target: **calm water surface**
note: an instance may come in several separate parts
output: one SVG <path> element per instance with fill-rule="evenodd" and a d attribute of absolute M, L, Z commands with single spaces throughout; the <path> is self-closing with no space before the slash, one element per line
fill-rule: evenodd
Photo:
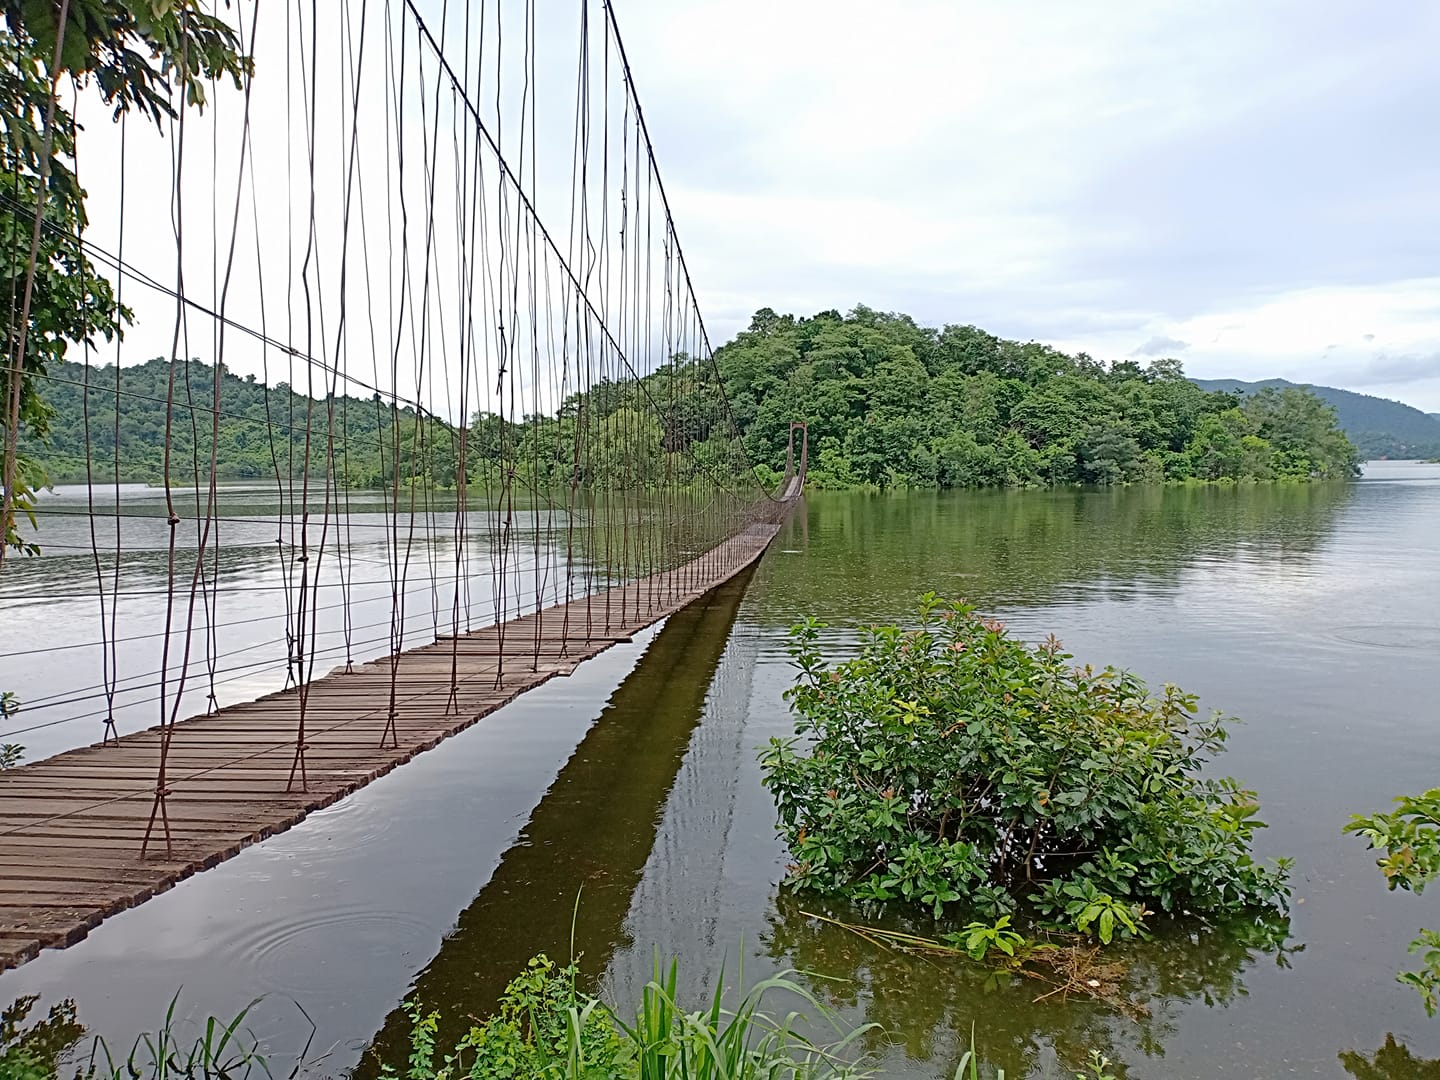
<path fill-rule="evenodd" d="M 1129 1077 L 1434 1076 L 1440 1054 L 1440 1026 L 1393 977 L 1417 928 L 1437 922 L 1436 898 L 1388 894 L 1363 845 L 1339 834 L 1349 813 L 1384 807 L 1395 793 L 1435 786 L 1440 757 L 1440 466 L 1376 462 L 1351 486 L 1001 494 L 813 495 L 752 574 L 644 636 L 543 687 L 337 806 L 101 927 L 85 942 L 0 977 L 0 1002 L 23 992 L 74 996 L 92 1029 L 114 1036 L 154 1026 L 177 985 L 196 1015 L 237 1009 L 264 992 L 255 1031 L 278 1048 L 296 1048 L 309 1033 L 291 998 L 316 1021 L 311 1055 L 329 1051 L 317 1070 L 373 1075 L 376 1047 L 394 1059 L 405 1027 L 396 1006 L 412 990 L 456 1019 L 485 1010 L 525 957 L 542 950 L 564 958 L 573 946 L 604 993 L 628 1002 L 649 975 L 655 951 L 678 957 L 693 992 L 711 987 L 723 960 L 748 978 L 795 967 L 849 1020 L 884 1024 L 871 1048 L 888 1075 L 949 1076 L 974 1027 L 984 1059 L 1013 1077 L 1070 1077 L 1088 1047 L 1103 1047 Z M 1259 792 L 1269 829 L 1259 836 L 1262 853 L 1296 858 L 1293 936 L 1282 953 L 1180 926 L 1131 951 L 1135 993 L 1151 1002 L 1151 1016 L 1137 1023 L 1085 1003 L 1035 1002 L 1032 987 L 992 987 L 982 974 L 888 954 L 801 914 L 801 904 L 777 888 L 784 864 L 754 748 L 787 729 L 785 629 L 807 614 L 824 619 L 837 656 L 852 645 L 854 624 L 904 618 L 925 589 L 971 598 L 1034 638 L 1054 631 L 1082 660 L 1119 665 L 1200 693 L 1204 705 L 1243 717 L 1219 766 Z"/>

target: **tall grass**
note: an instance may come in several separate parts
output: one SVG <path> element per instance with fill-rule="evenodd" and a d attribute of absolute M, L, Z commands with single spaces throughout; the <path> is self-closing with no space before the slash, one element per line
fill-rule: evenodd
<path fill-rule="evenodd" d="M 269 1059 L 262 1053 L 260 1042 L 244 1024 L 251 1012 L 262 999 L 256 998 L 226 1023 L 211 1015 L 202 1022 L 199 1034 L 187 1038 L 182 1034 L 184 1026 L 176 1015 L 179 998 L 178 990 L 169 1003 L 161 1026 L 156 1033 L 143 1033 L 135 1039 L 124 1059 L 117 1062 L 105 1040 L 99 1037 L 94 1040 L 88 1071 L 80 1074 L 89 1080 L 273 1080 Z M 304 1061 L 308 1044 L 297 1057 Z M 299 1071 L 298 1064 L 290 1075 Z"/>
<path fill-rule="evenodd" d="M 787 974 L 764 980 L 744 991 L 733 1009 L 725 1007 L 724 976 L 706 1008 L 688 1012 L 679 1004 L 677 963 L 663 971 L 657 963 L 653 978 L 643 990 L 632 1023 L 621 1019 L 615 1010 L 576 989 L 576 967 L 559 968 L 540 956 L 506 989 L 497 1012 L 463 1037 L 452 1051 L 439 1055 L 434 1040 L 438 1017 L 411 1004 L 412 1033 L 407 1063 L 380 1062 L 382 1075 L 410 1080 L 450 1080 L 455 1077 L 544 1077 L 548 1080 L 852 1080 L 870 1075 L 853 1046 L 869 1027 L 845 1030 L 827 1009 Z M 763 1008 L 766 1000 L 787 993 L 836 1030 L 836 1041 L 822 1046 L 803 1033 L 809 1016 L 796 1010 L 775 1018 Z"/>
<path fill-rule="evenodd" d="M 678 963 L 656 967 L 629 1021 L 598 999 L 577 989 L 575 965 L 561 968 L 542 956 L 535 958 L 507 988 L 495 1013 L 476 1025 L 449 1050 L 438 1047 L 439 1014 L 407 1001 L 412 1028 L 405 1061 L 378 1061 L 380 1075 L 398 1080 L 860 1080 L 875 1073 L 857 1044 L 876 1025 L 848 1028 L 787 971 L 741 990 L 733 1008 L 726 1005 L 724 970 L 704 1008 L 689 1012 L 680 1004 Z M 26 1025 L 35 997 L 22 998 L 0 1013 L 0 1080 L 276 1080 L 259 1039 L 245 1026 L 259 998 L 226 1022 L 210 1017 L 195 1027 L 178 1016 L 179 993 L 170 1001 L 158 1031 L 138 1036 L 120 1059 L 100 1037 L 76 1058 L 84 1036 L 72 1001 L 55 1005 L 46 1017 Z M 984 1072 L 973 1047 L 963 1055 L 952 1080 L 1005 1080 L 1003 1071 Z M 1094 1052 L 1076 1080 L 1115 1080 L 1104 1057 Z M 316 1067 L 308 1041 L 288 1074 L 289 1080 Z M 802 1007 L 777 1016 L 764 1007 L 780 997 Z M 819 1043 L 807 1032 L 829 1029 L 834 1041 Z"/>
<path fill-rule="evenodd" d="M 871 1026 L 845 1032 L 829 1011 L 786 973 L 760 982 L 744 992 L 733 1012 L 723 1006 L 724 969 L 707 1009 L 686 1014 L 677 1003 L 678 965 L 674 961 L 663 975 L 657 962 L 654 978 L 644 987 L 634 1026 L 618 1022 L 633 1051 L 636 1080 L 756 1080 L 785 1076 L 798 1080 L 869 1076 L 851 1055 L 854 1044 Z M 778 1020 L 761 1009 L 766 997 L 775 994 L 793 994 L 835 1028 L 839 1037 L 834 1043 L 820 1046 L 799 1031 L 809 1017 L 793 1009 Z"/>
<path fill-rule="evenodd" d="M 45 1017 L 26 1024 L 37 998 L 32 995 L 17 999 L 0 1014 L 0 1080 L 56 1080 L 61 1077 L 79 1080 L 276 1080 L 259 1039 L 244 1025 L 260 999 L 255 999 L 226 1022 L 211 1015 L 196 1027 L 178 1016 L 179 992 L 171 999 L 158 1030 L 137 1036 L 120 1057 L 103 1037 L 96 1036 L 85 1051 L 83 1026 L 79 1023 L 73 1000 L 53 1005 Z M 305 1063 L 310 1045 L 308 1041 L 296 1059 Z M 293 1078 L 302 1068 L 297 1064 L 288 1075 Z"/>

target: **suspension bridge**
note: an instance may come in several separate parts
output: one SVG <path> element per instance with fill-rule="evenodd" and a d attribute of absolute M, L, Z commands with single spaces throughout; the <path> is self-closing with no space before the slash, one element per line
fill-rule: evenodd
<path fill-rule="evenodd" d="M 0 210 L 35 228 L 28 282 L 60 254 L 107 289 L 115 335 L 79 332 L 64 367 L 27 364 L 25 311 L 11 304 L 7 388 L 71 393 L 83 411 L 85 485 L 67 502 L 36 501 L 32 558 L 0 554 L 0 625 L 45 627 L 45 644 L 7 637 L 0 684 L 25 704 L 5 720 L 0 743 L 50 737 L 58 751 L 0 773 L 0 969 L 79 940 L 100 923 L 333 803 L 525 693 L 709 594 L 756 562 L 803 491 L 808 451 L 805 425 L 790 422 L 785 462 L 768 473 L 752 463 L 698 304 L 615 13 L 608 0 L 543 7 L 527 0 L 248 3 L 227 13 L 252 70 L 233 85 L 212 82 L 199 111 L 175 88 L 174 116 L 149 125 L 131 114 L 72 141 L 70 167 L 88 183 L 96 212 L 69 232 L 16 194 L 0 195 Z M 6 477 L 15 477 L 27 448 L 13 411 L 6 426 Z M 164 359 L 164 394 L 132 381 L 136 363 Z M 134 491 L 135 461 L 154 471 L 148 492 Z M 141 412 L 157 421 L 138 433 L 126 421 Z"/>

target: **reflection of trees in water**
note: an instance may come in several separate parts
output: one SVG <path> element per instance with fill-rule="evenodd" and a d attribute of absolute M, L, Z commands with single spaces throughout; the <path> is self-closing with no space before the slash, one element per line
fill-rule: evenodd
<path fill-rule="evenodd" d="M 1440 1080 L 1440 1060 L 1416 1058 L 1405 1044 L 1397 1043 L 1394 1034 L 1387 1034 L 1384 1044 L 1368 1057 L 1358 1051 L 1352 1050 L 1339 1052 L 1338 1057 L 1346 1072 L 1358 1080 Z"/>
<path fill-rule="evenodd" d="M 911 1059 L 938 1063 L 942 1075 L 951 1075 L 970 1040 L 972 1025 L 981 1058 L 1015 1078 L 1044 1073 L 1055 1058 L 1074 1072 L 1094 1048 L 1112 1057 L 1118 1077 L 1142 1058 L 1164 1057 L 1164 1043 L 1175 1031 L 1178 1008 L 1190 1003 L 1226 1008 L 1247 994 L 1243 974 L 1266 954 L 1286 965 L 1286 920 L 1269 926 L 1173 926 L 1148 941 L 1129 944 L 1118 955 L 1128 964 L 1126 994 L 1152 1011 L 1138 1022 L 1125 1019 L 1095 1000 L 1079 998 L 1036 1000 L 1044 990 L 1028 979 L 999 976 L 964 961 L 941 961 L 882 949 L 840 928 L 803 916 L 806 909 L 847 922 L 871 922 L 924 935 L 936 933 L 934 925 L 861 915 L 858 911 L 784 893 L 779 897 L 767 939 L 769 953 L 780 965 L 824 976 L 807 976 L 810 988 L 826 1004 L 860 1011 L 881 1029 L 869 1037 L 872 1051 L 897 1046 Z"/>
<path fill-rule="evenodd" d="M 521 833 L 414 983 L 410 996 L 441 1013 L 440 1043 L 451 1046 L 473 1019 L 491 1012 L 505 986 L 540 951 L 564 962 L 575 954 L 588 980 L 598 980 L 618 946 L 626 943 L 625 919 L 654 842 L 661 814 L 701 718 L 750 575 L 746 572 L 669 617 L 537 805 Z M 378 1061 L 404 1061 L 411 1024 L 401 1008 L 392 1010 L 353 1075 L 363 1078 L 377 1075 Z"/>
<path fill-rule="evenodd" d="M 1307 561 L 1327 539 L 1354 492 L 1352 485 L 1312 483 L 1217 487 L 1153 487 L 1092 491 L 998 492 L 916 492 L 900 494 L 809 493 L 804 521 L 793 517 L 777 542 L 779 548 L 804 548 L 807 558 L 785 561 L 782 573 L 773 573 L 756 608 L 789 624 L 799 602 L 810 612 L 833 619 L 864 617 L 926 588 L 963 595 L 982 603 L 1016 605 L 1049 602 L 1057 590 L 1090 584 L 1171 581 L 1195 562 L 1244 558 L 1274 566 Z"/>

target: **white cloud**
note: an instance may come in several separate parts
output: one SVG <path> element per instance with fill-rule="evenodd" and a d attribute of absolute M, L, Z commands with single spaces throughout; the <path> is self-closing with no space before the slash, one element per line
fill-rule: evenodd
<path fill-rule="evenodd" d="M 1157 357 L 1174 356 L 1189 348 L 1189 343 L 1175 338 L 1167 337 L 1163 335 L 1154 335 L 1131 351 L 1130 355 L 1135 356 Z"/>
<path fill-rule="evenodd" d="M 1141 352 L 1156 341 L 1191 342 L 1183 353 L 1187 372 L 1198 377 L 1284 378 L 1300 381 L 1347 386 L 1400 398 L 1430 411 L 1440 410 L 1440 276 L 1368 286 L 1311 288 L 1281 293 L 1241 307 L 1213 310 L 1176 322 L 1156 316 L 1140 330 L 1106 331 L 1057 343 L 1072 348 L 1088 346 L 1100 356 L 1113 357 Z"/>

